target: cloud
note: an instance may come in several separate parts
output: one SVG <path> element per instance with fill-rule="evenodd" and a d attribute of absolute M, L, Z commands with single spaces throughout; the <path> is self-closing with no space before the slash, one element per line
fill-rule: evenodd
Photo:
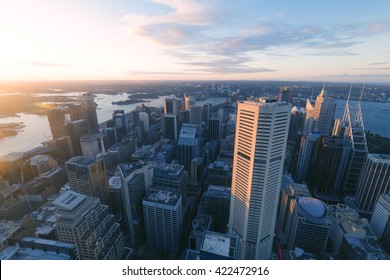
<path fill-rule="evenodd" d="M 70 65 L 64 64 L 50 63 L 35 61 L 31 61 L 33 62 L 25 62 L 24 64 L 33 66 L 48 67 L 67 67 Z"/>
<path fill-rule="evenodd" d="M 297 50 L 297 53 L 285 51 L 283 55 L 338 56 L 352 56 L 360 54 L 353 50 L 353 48 L 364 43 L 368 37 L 383 33 L 390 32 L 390 22 L 385 21 L 368 23 L 362 22 L 349 23 L 301 24 L 291 24 L 286 21 L 274 20 L 272 16 L 252 22 L 241 23 L 234 16 L 235 12 L 222 5 L 216 5 L 214 1 L 199 1 L 183 0 L 179 1 L 167 0 L 151 0 L 156 3 L 170 8 L 169 12 L 157 15 L 142 15 L 130 13 L 122 18 L 126 25 L 127 30 L 131 35 L 157 43 L 163 48 L 165 53 L 182 61 L 179 65 L 185 65 L 191 67 L 191 71 L 201 71 L 211 73 L 244 73 L 271 72 L 277 70 L 259 67 L 251 67 L 250 64 L 255 56 L 260 53 L 268 56 L 273 53 L 276 57 L 280 49 L 289 50 Z"/>
<path fill-rule="evenodd" d="M 369 65 L 385 65 L 390 64 L 390 62 L 378 62 L 374 63 L 370 63 Z"/>

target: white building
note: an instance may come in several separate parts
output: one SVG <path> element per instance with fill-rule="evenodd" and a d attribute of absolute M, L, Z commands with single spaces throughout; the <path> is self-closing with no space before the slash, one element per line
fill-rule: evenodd
<path fill-rule="evenodd" d="M 109 214 L 108 206 L 101 204 L 98 198 L 88 196 L 71 191 L 67 191 L 54 200 L 53 205 L 58 208 L 55 213 L 56 217 L 56 227 L 59 241 L 64 242 L 72 243 L 76 244 L 81 259 L 120 259 L 124 253 L 124 242 L 122 233 L 120 230 L 119 224 L 115 223 L 113 215 Z"/>
<path fill-rule="evenodd" d="M 280 102 L 264 99 L 260 99 L 256 101 L 244 101 L 238 102 L 237 111 L 237 121 L 232 181 L 232 189 L 230 209 L 229 234 L 237 239 L 237 259 L 270 259 L 271 255 L 280 189 L 290 117 L 291 105 L 284 102 Z"/>

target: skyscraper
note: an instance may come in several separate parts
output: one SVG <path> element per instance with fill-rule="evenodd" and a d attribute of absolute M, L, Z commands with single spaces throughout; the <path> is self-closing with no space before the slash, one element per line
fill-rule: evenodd
<path fill-rule="evenodd" d="M 145 132 L 149 132 L 149 114 L 146 112 L 140 112 L 139 115 L 140 121 L 142 121 L 144 125 L 144 128 Z"/>
<path fill-rule="evenodd" d="M 367 158 L 363 167 L 359 180 L 357 188 L 356 198 L 355 202 L 359 209 L 366 211 L 372 211 L 376 202 L 381 194 L 390 193 L 390 155 L 378 154 L 368 154 Z"/>
<path fill-rule="evenodd" d="M 292 103 L 292 95 L 293 91 L 291 87 L 283 86 L 285 87 L 280 87 L 279 98 L 278 96 L 278 101 L 284 101 L 288 103 Z"/>
<path fill-rule="evenodd" d="M 351 93 L 349 93 L 345 108 L 342 123 L 342 129 L 344 132 L 344 147 L 342 159 L 341 158 L 339 173 L 336 180 L 336 184 L 339 184 L 340 193 L 343 195 L 348 194 L 355 194 L 360 174 L 365 160 L 367 156 L 368 151 L 361 107 L 360 102 L 364 88 L 363 88 L 361 92 L 360 98 L 356 105 L 349 101 Z"/>
<path fill-rule="evenodd" d="M 374 208 L 372 217 L 370 223 L 373 231 L 376 235 L 386 250 L 390 251 L 390 193 L 382 194 L 379 198 Z"/>
<path fill-rule="evenodd" d="M 316 126 L 315 131 L 322 132 L 328 135 L 332 133 L 333 126 L 334 112 L 335 114 L 336 103 L 333 98 L 326 95 L 325 84 L 321 92 L 317 97 L 314 108 L 314 116 L 313 116 L 316 121 Z"/>
<path fill-rule="evenodd" d="M 55 213 L 56 219 L 56 228 L 59 241 L 76 244 L 81 259 L 120 259 L 124 253 L 124 244 L 123 235 L 120 229 L 119 224 L 115 223 L 113 215 L 109 214 L 108 206 L 104 205 L 99 202 L 99 198 L 87 196 L 82 194 L 71 191 L 67 191 L 58 197 L 53 203 L 57 208 Z"/>
<path fill-rule="evenodd" d="M 70 186 L 71 190 L 85 195 L 94 196 L 100 198 L 101 203 L 110 206 L 110 198 L 108 181 L 105 166 L 102 158 L 92 159 L 80 156 L 72 158 L 65 163 Z"/>
<path fill-rule="evenodd" d="M 292 206 L 293 212 L 289 217 L 286 231 L 287 241 L 287 245 L 290 250 L 294 250 L 295 247 L 299 247 L 305 251 L 313 253 L 320 253 L 324 251 L 327 243 L 332 222 L 329 216 L 329 210 L 327 205 L 323 202 L 317 199 L 308 197 L 299 197 L 295 199 L 294 198 Z"/>
<path fill-rule="evenodd" d="M 199 140 L 197 136 L 197 126 L 192 124 L 183 124 L 181 130 L 178 143 L 178 160 L 179 164 L 184 166 L 185 170 L 191 175 L 191 163 L 192 159 L 199 156 L 200 150 L 199 144 Z"/>
<path fill-rule="evenodd" d="M 163 130 L 164 138 L 176 141 L 177 139 L 177 129 L 178 125 L 177 120 L 177 116 L 173 114 L 165 114 L 162 121 L 163 121 Z"/>
<path fill-rule="evenodd" d="M 146 237 L 148 246 L 168 253 L 172 258 L 176 257 L 180 250 L 182 234 L 183 219 L 182 208 L 182 197 L 178 194 L 163 190 L 153 190 L 143 199 L 143 208 L 146 231 Z"/>
<path fill-rule="evenodd" d="M 94 94 L 90 92 L 87 93 L 82 95 L 82 105 L 84 113 L 84 117 L 87 121 L 88 125 L 88 130 L 90 134 L 98 133 L 99 132 L 99 128 L 96 110 L 96 105 L 94 101 Z"/>
<path fill-rule="evenodd" d="M 237 237 L 237 259 L 269 259 L 271 255 L 280 188 L 290 117 L 291 105 L 273 100 L 260 99 L 256 101 L 244 101 L 238 102 L 237 111 L 237 124 L 235 140 L 235 146 L 232 183 L 232 195 L 230 209 L 229 232 L 233 237 Z"/>

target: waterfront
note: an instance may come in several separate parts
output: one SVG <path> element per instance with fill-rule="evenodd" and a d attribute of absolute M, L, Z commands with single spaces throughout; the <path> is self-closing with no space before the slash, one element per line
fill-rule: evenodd
<path fill-rule="evenodd" d="M 16 117 L 12 117 L 0 118 L 0 124 L 5 123 L 17 123 L 22 122 L 25 126 L 17 135 L 4 138 L 0 140 L 0 156 L 13 152 L 26 151 L 35 147 L 40 146 L 42 142 L 52 139 L 49 124 L 46 116 L 41 116 L 21 113 Z M 142 103 L 139 103 L 127 105 L 113 105 L 112 102 L 123 100 L 127 99 L 127 94 L 119 94 L 115 95 L 103 94 L 97 94 L 95 100 L 98 106 L 97 113 L 99 123 L 106 121 L 111 118 L 114 110 L 125 110 L 125 112 L 130 112 Z M 163 107 L 164 97 L 160 97 L 155 99 L 147 99 L 149 101 L 149 106 L 154 107 Z M 215 97 L 217 98 L 210 98 L 204 101 L 197 102 L 199 105 L 208 102 L 215 105 L 225 102 L 226 98 Z M 81 93 L 72 92 L 74 93 L 66 93 L 67 96 L 77 96 Z M 44 93 L 39 95 L 43 97 Z M 146 106 L 148 104 L 144 102 Z"/>

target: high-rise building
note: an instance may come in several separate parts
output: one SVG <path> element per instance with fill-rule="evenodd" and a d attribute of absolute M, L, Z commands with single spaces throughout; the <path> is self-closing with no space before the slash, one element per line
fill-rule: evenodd
<path fill-rule="evenodd" d="M 326 95 L 325 84 L 321 92 L 317 97 L 314 108 L 314 112 L 313 116 L 316 121 L 316 126 L 315 131 L 322 132 L 327 135 L 331 135 L 333 128 L 334 116 L 336 105 L 334 99 Z"/>
<path fill-rule="evenodd" d="M 47 155 L 37 155 L 30 158 L 29 161 L 32 171 L 34 177 L 36 177 L 40 176 L 44 173 L 45 173 L 58 166 L 58 163 L 54 159 Z"/>
<path fill-rule="evenodd" d="M 197 134 L 200 135 L 200 128 L 202 121 L 202 111 L 203 107 L 200 105 L 195 105 L 195 104 L 190 106 L 190 123 L 196 125 L 197 129 Z"/>
<path fill-rule="evenodd" d="M 124 110 L 115 110 L 112 117 L 113 121 L 114 128 L 116 129 L 116 136 L 118 141 L 120 141 L 128 134 L 129 130 L 129 123 L 128 114 L 127 116 L 124 112 Z"/>
<path fill-rule="evenodd" d="M 81 119 L 79 120 L 73 121 L 66 124 L 67 131 L 67 135 L 70 137 L 70 141 L 72 146 L 72 148 L 74 155 L 78 155 L 78 156 L 82 155 L 82 151 L 80 141 L 80 137 L 89 133 L 88 127 L 88 123 L 85 119 Z"/>
<path fill-rule="evenodd" d="M 297 171 L 295 176 L 295 180 L 298 182 L 305 181 L 309 170 L 309 166 L 312 153 L 314 144 L 315 144 L 316 140 L 324 134 L 320 132 L 311 132 L 308 134 L 302 136 L 299 154 L 298 159 Z"/>
<path fill-rule="evenodd" d="M 191 162 L 193 158 L 198 157 L 200 153 L 199 140 L 197 136 L 197 126 L 192 124 L 183 124 L 181 130 L 178 143 L 178 161 L 180 165 L 183 165 L 185 170 L 190 174 L 191 172 Z"/>
<path fill-rule="evenodd" d="M 65 126 L 64 126 L 67 121 L 71 121 L 69 109 L 66 107 L 58 107 L 47 111 L 47 116 L 51 132 L 53 139 L 56 139 L 63 136 L 67 135 L 67 131 Z"/>
<path fill-rule="evenodd" d="M 103 159 L 102 158 L 92 159 L 80 156 L 70 158 L 65 164 L 69 181 L 70 189 L 81 194 L 92 196 L 100 198 L 101 203 L 109 206 L 111 205 L 107 175 Z"/>
<path fill-rule="evenodd" d="M 149 114 L 146 112 L 140 112 L 139 115 L 140 121 L 142 121 L 144 125 L 144 130 L 147 134 L 149 131 Z"/>
<path fill-rule="evenodd" d="M 196 102 L 195 97 L 191 96 L 186 96 L 185 99 L 185 110 L 190 110 L 190 106 L 193 105 L 195 105 Z"/>
<path fill-rule="evenodd" d="M 232 179 L 232 170 L 231 165 L 228 164 L 224 162 L 220 162 L 216 161 L 214 162 L 209 164 L 207 168 L 207 174 L 208 184 L 213 185 L 228 187 L 231 187 Z"/>
<path fill-rule="evenodd" d="M 83 157 L 87 157 L 93 159 L 95 158 L 97 154 L 101 153 L 103 149 L 102 150 L 101 143 L 101 138 L 104 136 L 101 134 L 87 134 L 89 135 L 84 135 L 80 137 L 80 143 Z"/>
<path fill-rule="evenodd" d="M 160 189 L 181 194 L 184 201 L 187 195 L 187 185 L 188 175 L 184 168 L 184 166 L 175 164 L 160 163 L 153 166 L 153 176 L 152 180 L 154 189 Z"/>
<path fill-rule="evenodd" d="M 374 208 L 372 217 L 370 223 L 372 229 L 385 249 L 390 253 L 390 193 L 382 194 L 379 198 Z"/>
<path fill-rule="evenodd" d="M 211 140 L 219 140 L 219 119 L 217 118 L 210 118 L 208 124 L 208 139 Z"/>
<path fill-rule="evenodd" d="M 316 198 L 327 200 L 336 200 L 340 190 L 337 189 L 336 180 L 343 152 L 343 146 L 342 139 L 338 137 L 322 136 L 317 139 L 313 148 L 308 170 L 307 182 L 310 190 Z"/>
<path fill-rule="evenodd" d="M 237 238 L 237 259 L 270 259 L 271 256 L 278 202 L 290 117 L 291 105 L 273 100 L 260 99 L 256 101 L 244 101 L 238 102 L 237 111 L 237 122 L 232 182 L 232 194 L 230 210 L 229 231 L 230 235 Z"/>
<path fill-rule="evenodd" d="M 381 194 L 390 193 L 390 155 L 378 154 L 368 154 L 364 165 L 362 169 L 361 175 L 358 183 L 356 197 L 355 202 L 358 208 L 365 211 L 372 211 L 376 202 Z"/>
<path fill-rule="evenodd" d="M 166 97 L 164 99 L 164 114 L 171 114 L 178 115 L 180 111 L 180 109 L 178 99 L 174 98 L 170 98 Z"/>
<path fill-rule="evenodd" d="M 103 260 L 108 259 L 120 259 L 124 253 L 124 244 L 123 235 L 120 229 L 119 224 L 115 223 L 113 215 L 109 214 L 108 206 L 101 204 L 99 198 L 87 196 L 82 194 L 71 191 L 67 191 L 53 201 L 53 205 L 58 208 L 55 213 L 56 219 L 56 230 L 59 241 L 63 242 L 74 243 L 78 249 L 80 258 L 88 260 L 97 259 Z"/>
<path fill-rule="evenodd" d="M 163 190 L 151 190 L 149 194 L 143 199 L 143 209 L 146 231 L 146 237 L 148 246 L 162 251 L 169 254 L 174 259 L 180 251 L 181 246 L 183 222 L 182 201 L 181 195 Z"/>
<path fill-rule="evenodd" d="M 305 252 L 318 253 L 324 252 L 327 243 L 332 222 L 329 216 L 329 210 L 326 204 L 318 199 L 307 197 L 298 197 L 292 201 L 293 205 L 293 212 L 289 217 L 286 230 L 287 245 L 290 250 L 294 250 L 295 247 L 302 248 Z"/>
<path fill-rule="evenodd" d="M 203 105 L 203 109 L 202 110 L 203 114 L 202 117 L 202 121 L 206 123 L 206 124 L 208 123 L 212 113 L 212 105 L 213 104 L 207 103 Z"/>
<path fill-rule="evenodd" d="M 94 134 L 99 132 L 99 128 L 97 115 L 96 110 L 96 104 L 94 100 L 94 94 L 90 92 L 87 93 L 82 95 L 82 105 L 84 113 L 84 117 L 87 121 L 88 125 L 88 131 L 90 134 Z"/>
<path fill-rule="evenodd" d="M 283 101 L 288 103 L 292 103 L 292 97 L 293 91 L 291 87 L 285 86 L 284 87 L 280 87 L 279 98 L 278 96 L 278 101 Z"/>
<path fill-rule="evenodd" d="M 142 201 L 145 196 L 149 191 L 151 186 L 151 178 L 154 170 L 150 164 L 144 164 L 140 163 L 124 163 L 119 165 L 118 169 L 122 182 L 123 197 L 126 217 L 129 231 L 130 241 L 132 245 L 142 244 L 145 240 L 145 231 L 143 210 Z"/>
<path fill-rule="evenodd" d="M 332 243 L 333 251 L 337 253 L 340 253 L 341 246 L 345 238 L 353 238 L 363 240 L 368 238 L 374 241 L 375 237 L 371 229 L 366 218 L 361 218 L 357 212 L 353 209 L 343 204 L 338 204 L 329 206 L 330 216 L 332 220 L 332 224 L 329 237 Z"/>
<path fill-rule="evenodd" d="M 339 184 L 340 193 L 343 195 L 355 195 L 358 182 L 368 151 L 361 107 L 360 100 L 363 93 L 362 89 L 359 101 L 355 104 L 349 100 L 351 92 L 349 93 L 344 112 L 342 123 L 342 131 L 344 131 L 344 149 L 342 159 L 341 159 L 339 172 L 336 180 L 336 184 Z"/>
<path fill-rule="evenodd" d="M 279 228 L 282 232 L 286 232 L 286 228 L 289 216 L 289 213 L 293 213 L 293 202 L 298 196 L 305 197 L 311 197 L 310 192 L 305 184 L 299 184 L 291 182 L 288 184 L 282 185 L 282 192 L 281 201 L 279 206 L 278 221 Z M 283 243 L 286 243 L 286 240 L 282 240 Z"/>
<path fill-rule="evenodd" d="M 305 120 L 304 131 L 305 134 L 309 134 L 311 132 L 315 131 L 316 121 L 314 117 L 314 107 L 311 103 L 309 99 L 307 99 L 306 104 L 305 110 L 306 112 Z"/>
<path fill-rule="evenodd" d="M 178 139 L 177 134 L 178 134 L 177 131 L 178 124 L 177 123 L 177 116 L 173 114 L 165 114 L 163 117 L 163 132 L 164 138 L 176 141 Z"/>

